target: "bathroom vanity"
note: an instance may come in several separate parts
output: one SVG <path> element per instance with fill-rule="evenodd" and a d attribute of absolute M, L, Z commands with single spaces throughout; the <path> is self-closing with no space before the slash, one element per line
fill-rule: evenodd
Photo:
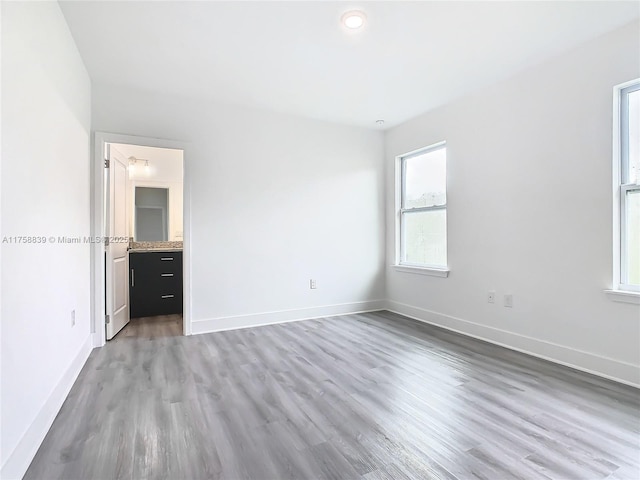
<path fill-rule="evenodd" d="M 183 286 L 182 249 L 177 249 L 140 248 L 129 250 L 130 275 L 130 318 L 175 314 L 180 314 L 183 310 Z"/>

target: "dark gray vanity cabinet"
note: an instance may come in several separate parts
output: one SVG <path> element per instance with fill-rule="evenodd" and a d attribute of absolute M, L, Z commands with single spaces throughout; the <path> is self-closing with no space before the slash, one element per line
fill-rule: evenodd
<path fill-rule="evenodd" d="M 130 267 L 130 318 L 183 313 L 183 303 L 182 251 L 176 251 L 162 252 L 152 251 L 129 253 Z"/>

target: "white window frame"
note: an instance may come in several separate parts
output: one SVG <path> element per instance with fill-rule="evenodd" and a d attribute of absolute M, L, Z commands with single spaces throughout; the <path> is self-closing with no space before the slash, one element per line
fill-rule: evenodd
<path fill-rule="evenodd" d="M 626 103 L 622 101 L 625 95 L 640 89 L 640 78 L 614 87 L 613 102 L 614 107 L 613 113 L 613 220 L 613 288 L 605 291 L 612 300 L 640 304 L 640 286 L 626 283 L 626 258 L 628 246 L 626 236 L 626 201 L 627 193 L 631 191 L 640 191 L 640 185 L 636 184 L 626 183 L 626 174 L 625 169 L 628 164 L 628 113 L 626 109 Z"/>
<path fill-rule="evenodd" d="M 447 277 L 449 273 L 449 265 L 439 265 L 417 264 L 401 261 L 404 257 L 403 226 L 403 218 L 405 214 L 429 211 L 444 210 L 448 213 L 446 200 L 443 205 L 423 207 L 404 208 L 403 202 L 405 190 L 406 161 L 421 155 L 441 149 L 446 149 L 446 142 L 442 141 L 417 150 L 412 151 L 396 157 L 396 227 L 395 231 L 396 235 L 396 248 L 395 263 L 392 267 L 397 271 L 407 273 L 422 274 L 432 276 Z M 446 236 L 447 250 L 447 264 L 448 264 L 448 227 Z"/>

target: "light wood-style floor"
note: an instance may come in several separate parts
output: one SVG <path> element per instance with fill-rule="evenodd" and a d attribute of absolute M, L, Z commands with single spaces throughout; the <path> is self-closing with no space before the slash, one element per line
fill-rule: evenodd
<path fill-rule="evenodd" d="M 109 344 L 130 340 L 131 338 L 146 339 L 151 340 L 166 337 L 172 337 L 181 336 L 183 331 L 183 319 L 181 314 L 167 315 L 148 317 L 142 317 L 131 319 L 129 323 L 111 340 Z"/>
<path fill-rule="evenodd" d="M 188 337 L 154 334 L 149 326 L 137 323 L 103 348 L 93 352 L 25 476 L 29 479 L 351 479 L 581 479 L 640 479 L 640 391 L 385 312 L 329 318 Z"/>

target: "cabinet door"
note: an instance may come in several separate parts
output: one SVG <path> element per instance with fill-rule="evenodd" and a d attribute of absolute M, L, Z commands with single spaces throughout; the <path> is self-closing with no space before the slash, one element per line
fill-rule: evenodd
<path fill-rule="evenodd" d="M 149 253 L 135 253 L 130 255 L 130 263 L 131 269 L 130 276 L 131 318 L 145 316 L 149 316 L 153 308 L 151 300 L 153 296 L 154 287 L 153 286 L 153 267 L 154 263 Z"/>

